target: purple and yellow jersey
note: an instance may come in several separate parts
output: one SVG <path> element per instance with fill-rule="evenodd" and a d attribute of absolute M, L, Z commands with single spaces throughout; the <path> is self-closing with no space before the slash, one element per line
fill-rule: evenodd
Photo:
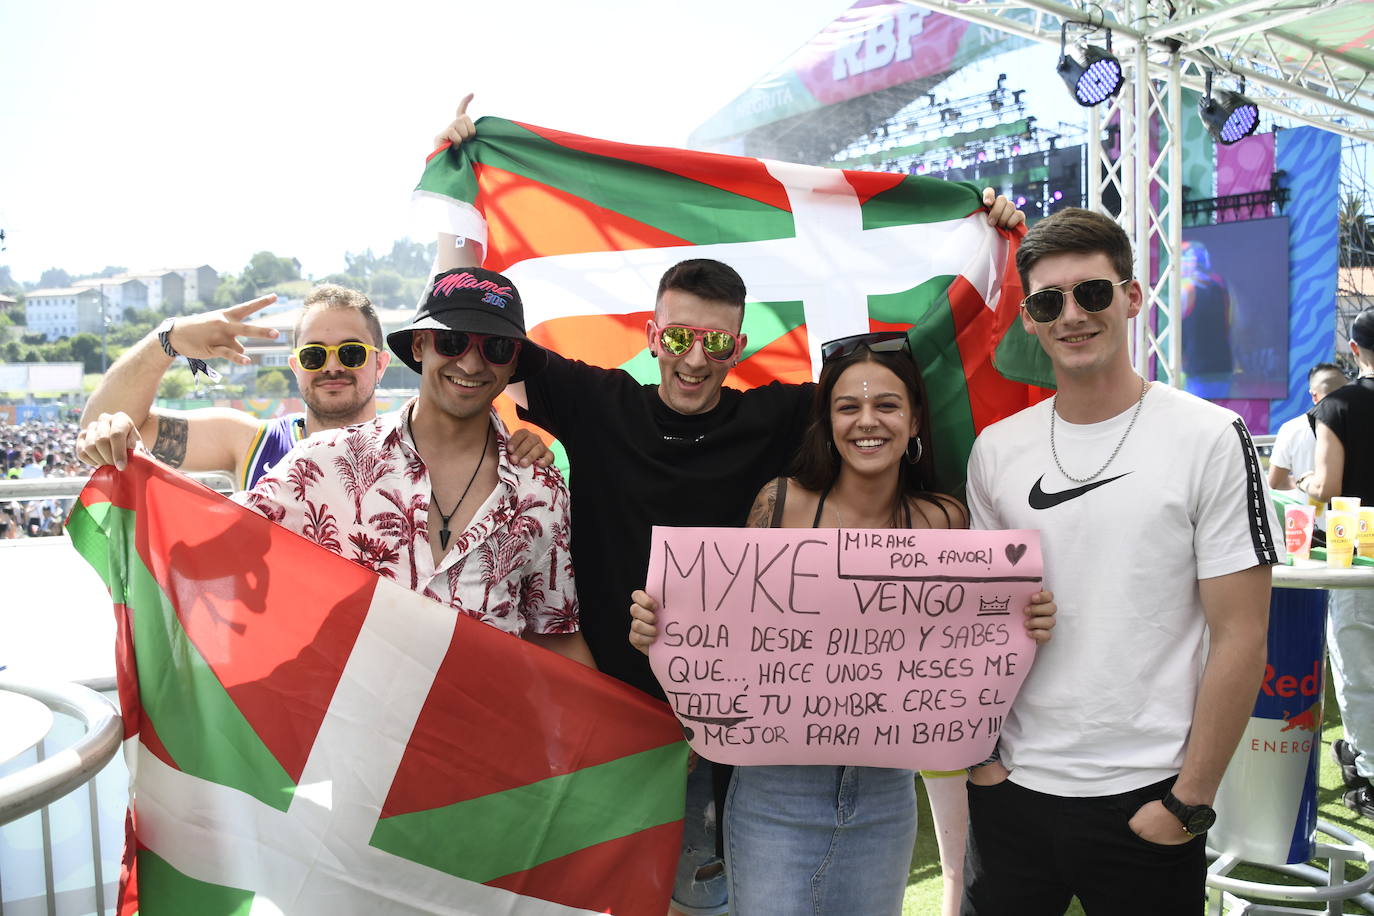
<path fill-rule="evenodd" d="M 262 423 L 247 451 L 242 474 L 238 483 L 241 489 L 250 489 L 265 474 L 298 442 L 305 438 L 304 413 L 296 413 L 282 416 Z"/>

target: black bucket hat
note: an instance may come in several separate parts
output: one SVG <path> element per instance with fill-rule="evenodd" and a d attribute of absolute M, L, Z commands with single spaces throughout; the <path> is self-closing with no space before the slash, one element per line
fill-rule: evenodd
<path fill-rule="evenodd" d="M 413 333 L 418 330 L 450 330 L 514 338 L 523 341 L 511 382 L 518 382 L 538 373 L 546 363 L 546 352 L 526 336 L 522 302 L 518 292 L 510 280 L 498 273 L 480 268 L 467 267 L 448 270 L 434 277 L 425 292 L 415 318 L 410 324 L 387 335 L 387 343 L 397 358 L 417 372 L 421 371 L 420 363 L 414 359 L 412 348 Z"/>

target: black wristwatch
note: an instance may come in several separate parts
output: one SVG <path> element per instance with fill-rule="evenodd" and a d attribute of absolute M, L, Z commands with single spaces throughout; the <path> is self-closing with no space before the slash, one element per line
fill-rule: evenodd
<path fill-rule="evenodd" d="M 1206 832 L 1212 827 L 1216 819 L 1216 811 L 1208 805 L 1185 805 L 1170 792 L 1161 800 L 1164 807 L 1180 821 L 1185 832 L 1193 836 L 1197 836 Z"/>

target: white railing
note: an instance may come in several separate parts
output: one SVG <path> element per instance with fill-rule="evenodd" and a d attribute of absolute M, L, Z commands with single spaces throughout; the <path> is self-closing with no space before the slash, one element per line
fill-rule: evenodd
<path fill-rule="evenodd" d="M 0 778 L 0 825 L 6 824 L 46 806 L 91 780 L 109 761 L 119 748 L 122 725 L 117 707 L 98 693 L 77 684 L 46 684 L 0 675 L 0 690 L 24 695 L 43 703 L 53 712 L 71 716 L 84 726 L 84 734 L 77 742 L 54 754 L 43 755 L 37 763 Z M 45 742 L 46 734 L 38 739 Z"/>

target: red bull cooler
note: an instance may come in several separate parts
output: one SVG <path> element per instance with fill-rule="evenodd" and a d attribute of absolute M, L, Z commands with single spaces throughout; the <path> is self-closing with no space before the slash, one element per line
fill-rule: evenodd
<path fill-rule="evenodd" d="M 1304 863 L 1314 857 L 1317 814 L 1317 790 L 1324 681 L 1326 590 L 1275 587 L 1272 592 L 1268 636 L 1268 656 L 1263 680 L 1251 717 L 1222 782 L 1214 805 L 1219 817 L 1208 835 L 1209 848 L 1255 863 L 1275 865 Z"/>

